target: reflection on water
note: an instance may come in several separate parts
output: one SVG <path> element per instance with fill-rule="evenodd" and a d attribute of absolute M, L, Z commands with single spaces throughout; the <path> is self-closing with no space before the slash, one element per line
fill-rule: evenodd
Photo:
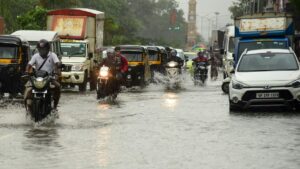
<path fill-rule="evenodd" d="M 37 128 L 39 129 L 33 128 L 26 132 L 25 132 L 24 136 L 28 139 L 25 139 L 24 145 L 24 149 L 27 150 L 31 150 L 29 151 L 35 150 L 33 151 L 39 150 L 48 149 L 52 147 L 61 147 L 57 141 L 57 140 L 59 137 L 59 136 L 56 129 L 54 128 Z"/>
<path fill-rule="evenodd" d="M 106 127 L 99 129 L 98 136 L 99 139 L 98 140 L 98 159 L 99 166 L 103 167 L 107 167 L 109 164 L 109 145 L 111 138 L 111 129 L 108 125 L 108 127 Z"/>
<path fill-rule="evenodd" d="M 168 108 L 175 109 L 177 107 L 178 103 L 178 95 L 176 93 L 172 93 L 171 92 L 164 94 L 163 97 L 164 102 L 163 105 Z"/>
<path fill-rule="evenodd" d="M 107 103 L 102 103 L 98 104 L 98 109 L 101 110 L 107 110 L 111 108 L 111 105 Z"/>

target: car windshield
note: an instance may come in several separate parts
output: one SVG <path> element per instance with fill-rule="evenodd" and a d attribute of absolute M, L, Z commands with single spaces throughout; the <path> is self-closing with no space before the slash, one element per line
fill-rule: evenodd
<path fill-rule="evenodd" d="M 15 46 L 4 45 L 0 44 L 0 59 L 12 59 L 17 58 L 17 49 L 19 49 Z"/>
<path fill-rule="evenodd" d="M 229 48 L 228 49 L 230 53 L 233 53 L 235 48 L 235 42 L 234 37 L 230 37 L 229 42 Z"/>
<path fill-rule="evenodd" d="M 184 54 L 187 58 L 188 57 L 189 60 L 191 60 L 197 57 L 197 53 L 186 53 Z"/>
<path fill-rule="evenodd" d="M 297 60 L 296 62 L 296 58 L 293 54 L 281 53 L 266 53 L 262 54 L 254 54 L 244 55 L 241 59 L 238 68 L 238 72 L 243 72 L 262 71 L 281 71 L 298 70 L 299 68 Z"/>
<path fill-rule="evenodd" d="M 85 57 L 86 53 L 86 44 L 84 43 L 61 43 L 61 49 L 63 53 L 64 56 L 81 57 Z"/>
<path fill-rule="evenodd" d="M 159 56 L 157 51 L 149 51 L 149 60 L 152 61 L 159 61 Z"/>
<path fill-rule="evenodd" d="M 142 56 L 143 53 L 141 52 L 123 51 L 122 54 L 128 61 L 129 62 L 141 62 L 143 61 Z"/>
<path fill-rule="evenodd" d="M 255 42 L 241 42 L 239 46 L 238 56 L 242 56 L 241 55 L 245 50 L 246 48 L 249 52 L 249 50 L 264 49 L 287 49 L 287 45 L 288 46 L 285 41 L 257 41 Z"/>

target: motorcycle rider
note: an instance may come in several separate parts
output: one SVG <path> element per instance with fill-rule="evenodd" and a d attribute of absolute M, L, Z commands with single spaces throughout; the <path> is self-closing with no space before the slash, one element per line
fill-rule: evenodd
<path fill-rule="evenodd" d="M 26 68 L 25 74 L 29 75 L 34 65 L 36 70 L 40 70 L 47 71 L 49 75 L 54 75 L 55 79 L 51 82 L 55 87 L 53 90 L 54 110 L 57 110 L 57 108 L 59 101 L 61 93 L 59 78 L 61 76 L 61 72 L 60 67 L 61 63 L 56 54 L 52 52 L 50 52 L 50 44 L 47 40 L 43 39 L 41 39 L 37 44 L 37 48 L 38 52 L 34 55 L 33 55 Z M 32 98 L 32 85 L 29 81 L 25 86 L 24 98 L 27 104 Z M 30 102 L 29 103 L 28 105 L 30 106 Z"/>
<path fill-rule="evenodd" d="M 208 58 L 206 57 L 204 52 L 203 51 L 199 51 L 197 54 L 197 57 L 192 60 L 194 62 L 192 63 L 200 62 L 204 62 L 208 64 Z"/>
<path fill-rule="evenodd" d="M 125 76 L 125 74 L 128 70 L 128 62 L 126 58 L 122 55 L 121 56 L 120 48 L 118 47 L 116 47 L 115 50 L 111 49 L 107 49 L 106 54 L 107 52 L 107 57 L 100 63 L 100 67 L 104 65 L 112 69 L 113 71 L 113 75 L 115 75 L 116 79 L 117 79 L 119 83 L 118 87 L 121 84 Z"/>
<path fill-rule="evenodd" d="M 204 51 L 200 50 L 197 54 L 197 57 L 192 60 L 193 62 L 194 67 L 196 64 L 197 63 L 201 62 L 204 63 L 205 66 L 208 66 L 208 59 L 205 55 Z M 206 73 L 209 71 L 207 70 L 206 69 L 207 72 Z"/>
<path fill-rule="evenodd" d="M 167 62 L 173 61 L 178 63 L 178 64 L 180 68 L 183 66 L 184 62 L 184 60 L 177 56 L 177 51 L 174 49 L 173 48 L 170 52 L 170 54 Z"/>

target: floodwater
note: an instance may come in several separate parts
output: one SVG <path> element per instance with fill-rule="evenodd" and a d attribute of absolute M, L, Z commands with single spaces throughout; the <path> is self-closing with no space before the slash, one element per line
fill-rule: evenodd
<path fill-rule="evenodd" d="M 187 76 L 183 85 L 183 89 L 174 91 L 167 91 L 161 84 L 151 85 L 144 89 L 129 90 L 120 94 L 116 102 L 112 104 L 105 101 L 97 102 L 95 92 L 79 93 L 72 91 L 67 91 L 63 93 L 59 109 L 59 118 L 53 122 L 41 125 L 35 125 L 28 119 L 21 103 L 11 103 L 3 104 L 0 108 L 0 168 L 7 169 L 107 169 L 237 169 L 300 169 L 300 114 L 293 112 L 271 111 L 259 111 L 235 113 L 230 113 L 228 106 L 228 96 L 223 94 L 220 87 L 222 80 L 213 81 L 209 80 L 205 86 L 194 86 Z"/>

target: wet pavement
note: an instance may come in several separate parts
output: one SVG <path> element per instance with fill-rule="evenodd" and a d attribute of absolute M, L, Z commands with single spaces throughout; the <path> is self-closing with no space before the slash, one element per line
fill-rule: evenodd
<path fill-rule="evenodd" d="M 21 104 L 10 103 L 0 108 L 0 168 L 7 169 L 99 169 L 229 169 L 300 169 L 300 113 L 275 111 L 266 112 L 229 113 L 228 102 L 228 96 L 223 94 L 220 88 L 221 81 L 208 81 L 207 85 L 194 87 L 190 80 L 185 80 L 184 89 L 177 91 L 166 91 L 162 85 L 151 85 L 145 89 L 128 91 L 120 94 L 115 104 L 109 104 L 105 102 L 97 102 L 95 92 L 80 94 L 69 90 L 63 94 L 59 110 L 59 118 L 55 122 L 40 126 L 34 125 L 25 115 L 25 111 Z"/>

